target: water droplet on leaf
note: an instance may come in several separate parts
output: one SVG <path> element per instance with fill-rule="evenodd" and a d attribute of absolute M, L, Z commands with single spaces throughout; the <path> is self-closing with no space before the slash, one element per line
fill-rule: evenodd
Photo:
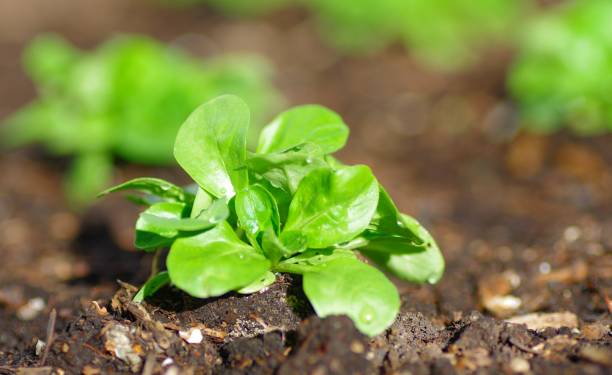
<path fill-rule="evenodd" d="M 359 320 L 364 321 L 362 322 L 368 323 L 372 322 L 375 318 L 376 316 L 376 312 L 374 308 L 368 305 L 365 305 L 361 310 L 359 314 Z"/>

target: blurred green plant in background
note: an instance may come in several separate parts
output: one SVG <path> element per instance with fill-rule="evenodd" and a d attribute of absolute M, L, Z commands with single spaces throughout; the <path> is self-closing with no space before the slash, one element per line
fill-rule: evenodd
<path fill-rule="evenodd" d="M 402 39 L 413 54 L 427 65 L 448 70 L 453 70 L 465 67 L 475 62 L 482 57 L 482 50 L 495 44 L 510 45 L 514 42 L 516 25 L 531 12 L 532 7 L 531 0 L 393 0 L 403 5 L 404 21 L 400 23 Z"/>
<path fill-rule="evenodd" d="M 530 0 L 328 0 L 262 0 L 258 1 L 242 0 L 184 0 L 193 3 L 203 1 L 225 13 L 233 15 L 262 15 L 286 5 L 297 5 L 308 9 L 317 21 L 326 40 L 344 52 L 363 53 L 382 48 L 396 41 L 403 42 L 413 55 L 429 66 L 445 70 L 453 70 L 467 66 L 475 60 L 480 49 L 497 42 L 510 42 L 513 38 L 513 27 L 529 8 Z"/>
<path fill-rule="evenodd" d="M 531 27 L 526 29 L 520 48 L 520 52 L 508 78 L 509 89 L 517 102 L 524 126 L 535 131 L 550 132 L 566 126 L 578 134 L 589 135 L 612 130 L 612 0 L 583 0 L 570 3 L 536 19 Z"/>
<path fill-rule="evenodd" d="M 391 42 L 400 41 L 404 43 L 412 55 L 427 65 L 438 69 L 453 70 L 464 67 L 473 62 L 479 55 L 480 49 L 497 42 L 510 42 L 512 38 L 511 27 L 527 9 L 525 1 L 488 0 L 311 0 L 305 3 L 317 16 L 326 34 L 333 43 L 346 50 L 357 52 L 386 46 Z"/>
<path fill-rule="evenodd" d="M 199 3 L 205 2 L 209 4 L 213 7 L 228 15 L 239 16 L 251 16 L 264 15 L 269 13 L 293 2 L 296 0 L 159 0 L 166 4 L 182 6 L 198 4 Z"/>
<path fill-rule="evenodd" d="M 27 49 L 24 58 L 26 69 L 38 88 L 39 98 L 6 120 L 2 130 L 2 142 L 5 146 L 16 147 L 34 143 L 42 143 L 52 154 L 75 156 L 65 185 L 69 200 L 76 205 L 84 205 L 111 181 L 114 157 L 131 162 L 152 165 L 173 164 L 173 142 L 180 125 L 194 108 L 205 101 L 222 94 L 235 94 L 245 99 L 253 109 L 255 124 L 262 124 L 280 101 L 280 96 L 270 83 L 271 68 L 264 61 L 254 56 L 227 56 L 203 61 L 193 58 L 182 51 L 141 36 L 122 36 L 112 39 L 91 52 L 83 52 L 75 48 L 57 35 L 44 35 L 35 39 Z"/>

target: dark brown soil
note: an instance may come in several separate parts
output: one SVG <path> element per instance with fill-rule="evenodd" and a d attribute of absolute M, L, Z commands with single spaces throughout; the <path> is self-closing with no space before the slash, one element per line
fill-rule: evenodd
<path fill-rule="evenodd" d="M 140 307 L 129 302 L 133 289 L 147 277 L 150 258 L 130 250 L 131 230 L 137 209 L 115 196 L 78 215 L 70 211 L 62 199 L 61 176 L 66 160 L 49 160 L 37 149 L 0 154 L 0 375 L 40 367 L 39 374 L 166 373 L 338 374 L 351 373 L 451 374 L 456 373 L 612 374 L 612 149 L 610 136 L 582 139 L 562 133 L 546 137 L 515 133 L 515 112 L 504 93 L 503 78 L 509 56 L 505 51 L 492 52 L 472 71 L 455 75 L 436 74 L 417 65 L 401 50 L 391 49 L 375 56 L 341 57 L 321 44 L 301 11 L 286 11 L 258 21 L 238 20 L 226 21 L 205 9 L 163 10 L 143 1 L 96 0 L 98 11 L 71 0 L 56 1 L 52 7 L 42 0 L 17 2 L 11 12 L 0 12 L 0 25 L 12 32 L 0 34 L 1 69 L 0 117 L 32 98 L 34 92 L 19 67 L 19 49 L 35 31 L 51 29 L 63 32 L 82 46 L 94 45 L 114 30 L 146 32 L 180 44 L 203 56 L 225 51 L 249 50 L 267 53 L 278 66 L 278 83 L 292 103 L 318 102 L 336 109 L 351 126 L 352 138 L 340 157 L 350 163 L 368 163 L 402 209 L 424 222 L 438 240 L 448 262 L 445 276 L 437 286 L 415 286 L 398 283 L 403 299 L 402 312 L 390 330 L 372 340 L 361 335 L 344 316 L 318 320 L 300 291 L 300 278 L 284 277 L 267 291 L 249 296 L 232 295 L 199 301 L 169 288 Z M 179 171 L 122 166 L 116 180 L 149 174 L 183 182 L 185 178 Z M 532 327 L 506 322 L 538 311 L 550 319 L 537 330 L 535 317 L 524 318 Z M 199 343 L 188 343 L 184 338 L 199 331 L 203 336 Z M 49 324 L 52 309 L 58 314 L 54 324 Z M 50 343 L 47 355 L 40 342 Z M 177 38 L 189 30 L 193 37 Z"/>

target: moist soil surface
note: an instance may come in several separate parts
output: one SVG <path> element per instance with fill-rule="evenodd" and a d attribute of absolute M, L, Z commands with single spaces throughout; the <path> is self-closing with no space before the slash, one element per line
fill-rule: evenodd
<path fill-rule="evenodd" d="M 418 65 L 402 49 L 393 47 L 370 56 L 342 57 L 320 42 L 312 24 L 300 10 L 282 11 L 258 20 L 225 20 L 205 8 L 163 9 L 142 1 L 96 0 L 101 15 L 95 17 L 78 2 L 62 0 L 47 12 L 31 4 L 15 11 L 28 22 L 9 22 L 10 14 L 0 15 L 0 22 L 8 31 L 0 42 L 3 66 L 0 72 L 8 90 L 0 92 L 0 117 L 9 113 L 33 97 L 33 90 L 19 67 L 19 50 L 34 32 L 50 29 L 60 31 L 81 46 L 91 46 L 107 37 L 110 31 L 145 32 L 183 46 L 201 57 L 229 51 L 265 52 L 277 66 L 277 83 L 291 103 L 317 102 L 337 110 L 351 127 L 351 141 L 339 156 L 344 162 L 369 164 L 401 208 L 419 219 L 436 237 L 448 263 L 445 276 L 437 286 L 415 286 L 396 281 L 402 296 L 402 311 L 390 329 L 373 339 L 361 335 L 346 317 L 317 318 L 301 291 L 301 279 L 283 275 L 266 291 L 247 296 L 232 294 L 213 299 L 194 299 L 168 286 L 140 306 L 129 301 L 148 274 L 151 257 L 132 251 L 131 232 L 138 210 L 120 197 L 110 197 L 77 214 L 69 208 L 62 196 L 62 174 L 68 163 L 34 148 L 0 154 L 0 373 L 65 374 L 139 373 L 360 374 L 452 374 L 457 373 L 612 374 L 612 151 L 610 135 L 582 139 L 568 134 L 537 136 L 516 131 L 516 112 L 505 93 L 503 79 L 511 53 L 501 50 L 487 52 L 477 66 L 460 74 L 436 74 Z M 146 174 L 186 183 L 186 177 L 175 169 L 154 169 L 118 164 L 116 182 Z"/>

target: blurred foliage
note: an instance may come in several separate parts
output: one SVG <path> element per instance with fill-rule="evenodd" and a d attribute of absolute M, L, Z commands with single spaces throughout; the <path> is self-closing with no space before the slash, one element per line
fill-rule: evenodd
<path fill-rule="evenodd" d="M 234 0 L 188 0 L 192 2 L 203 1 L 229 14 L 250 15 L 266 13 L 288 4 L 300 5 L 308 9 L 317 20 L 322 32 L 328 41 L 343 51 L 361 53 L 382 48 L 396 41 L 403 42 L 410 50 L 412 54 L 427 64 L 440 69 L 452 70 L 466 66 L 478 56 L 478 50 L 492 43 L 512 39 L 512 27 L 516 22 L 529 8 L 530 0 L 337 0 L 268 0 L 264 1 Z"/>
<path fill-rule="evenodd" d="M 183 6 L 196 4 L 204 1 L 219 10 L 228 15 L 241 16 L 248 16 L 265 15 L 296 0 L 160 0 L 167 4 Z"/>
<path fill-rule="evenodd" d="M 508 78 L 509 89 L 519 105 L 519 109 L 525 126 L 536 131 L 549 132 L 566 126 L 578 134 L 589 135 L 612 130 L 612 0 L 583 0 L 570 3 L 538 18 L 526 31 L 520 46 L 520 52 Z"/>
<path fill-rule="evenodd" d="M 496 43 L 502 43 L 511 44 L 514 40 L 514 30 L 521 19 L 527 15 L 531 8 L 531 2 L 526 0 L 394 0 L 404 5 L 405 20 L 402 24 L 401 34 L 405 43 L 415 56 L 432 66 L 449 69 L 461 68 L 474 62 L 481 57 L 481 50 Z"/>
<path fill-rule="evenodd" d="M 202 61 L 191 57 L 176 48 L 171 48 L 147 38 L 136 36 L 121 36 L 107 42 L 91 52 L 81 52 L 56 35 L 46 35 L 36 38 L 27 49 L 24 57 L 26 69 L 39 90 L 39 98 L 9 118 L 2 130 L 2 142 L 5 146 L 14 147 L 40 142 L 53 154 L 74 156 L 73 166 L 67 179 L 67 190 L 70 200 L 77 204 L 85 203 L 108 184 L 112 173 L 112 160 L 114 156 L 130 162 L 154 165 L 173 164 L 173 142 L 179 127 L 192 110 L 203 102 L 222 94 L 235 94 L 245 99 L 253 109 L 254 122 L 261 124 L 281 99 L 269 82 L 271 69 L 263 60 L 250 56 L 230 56 Z"/>

